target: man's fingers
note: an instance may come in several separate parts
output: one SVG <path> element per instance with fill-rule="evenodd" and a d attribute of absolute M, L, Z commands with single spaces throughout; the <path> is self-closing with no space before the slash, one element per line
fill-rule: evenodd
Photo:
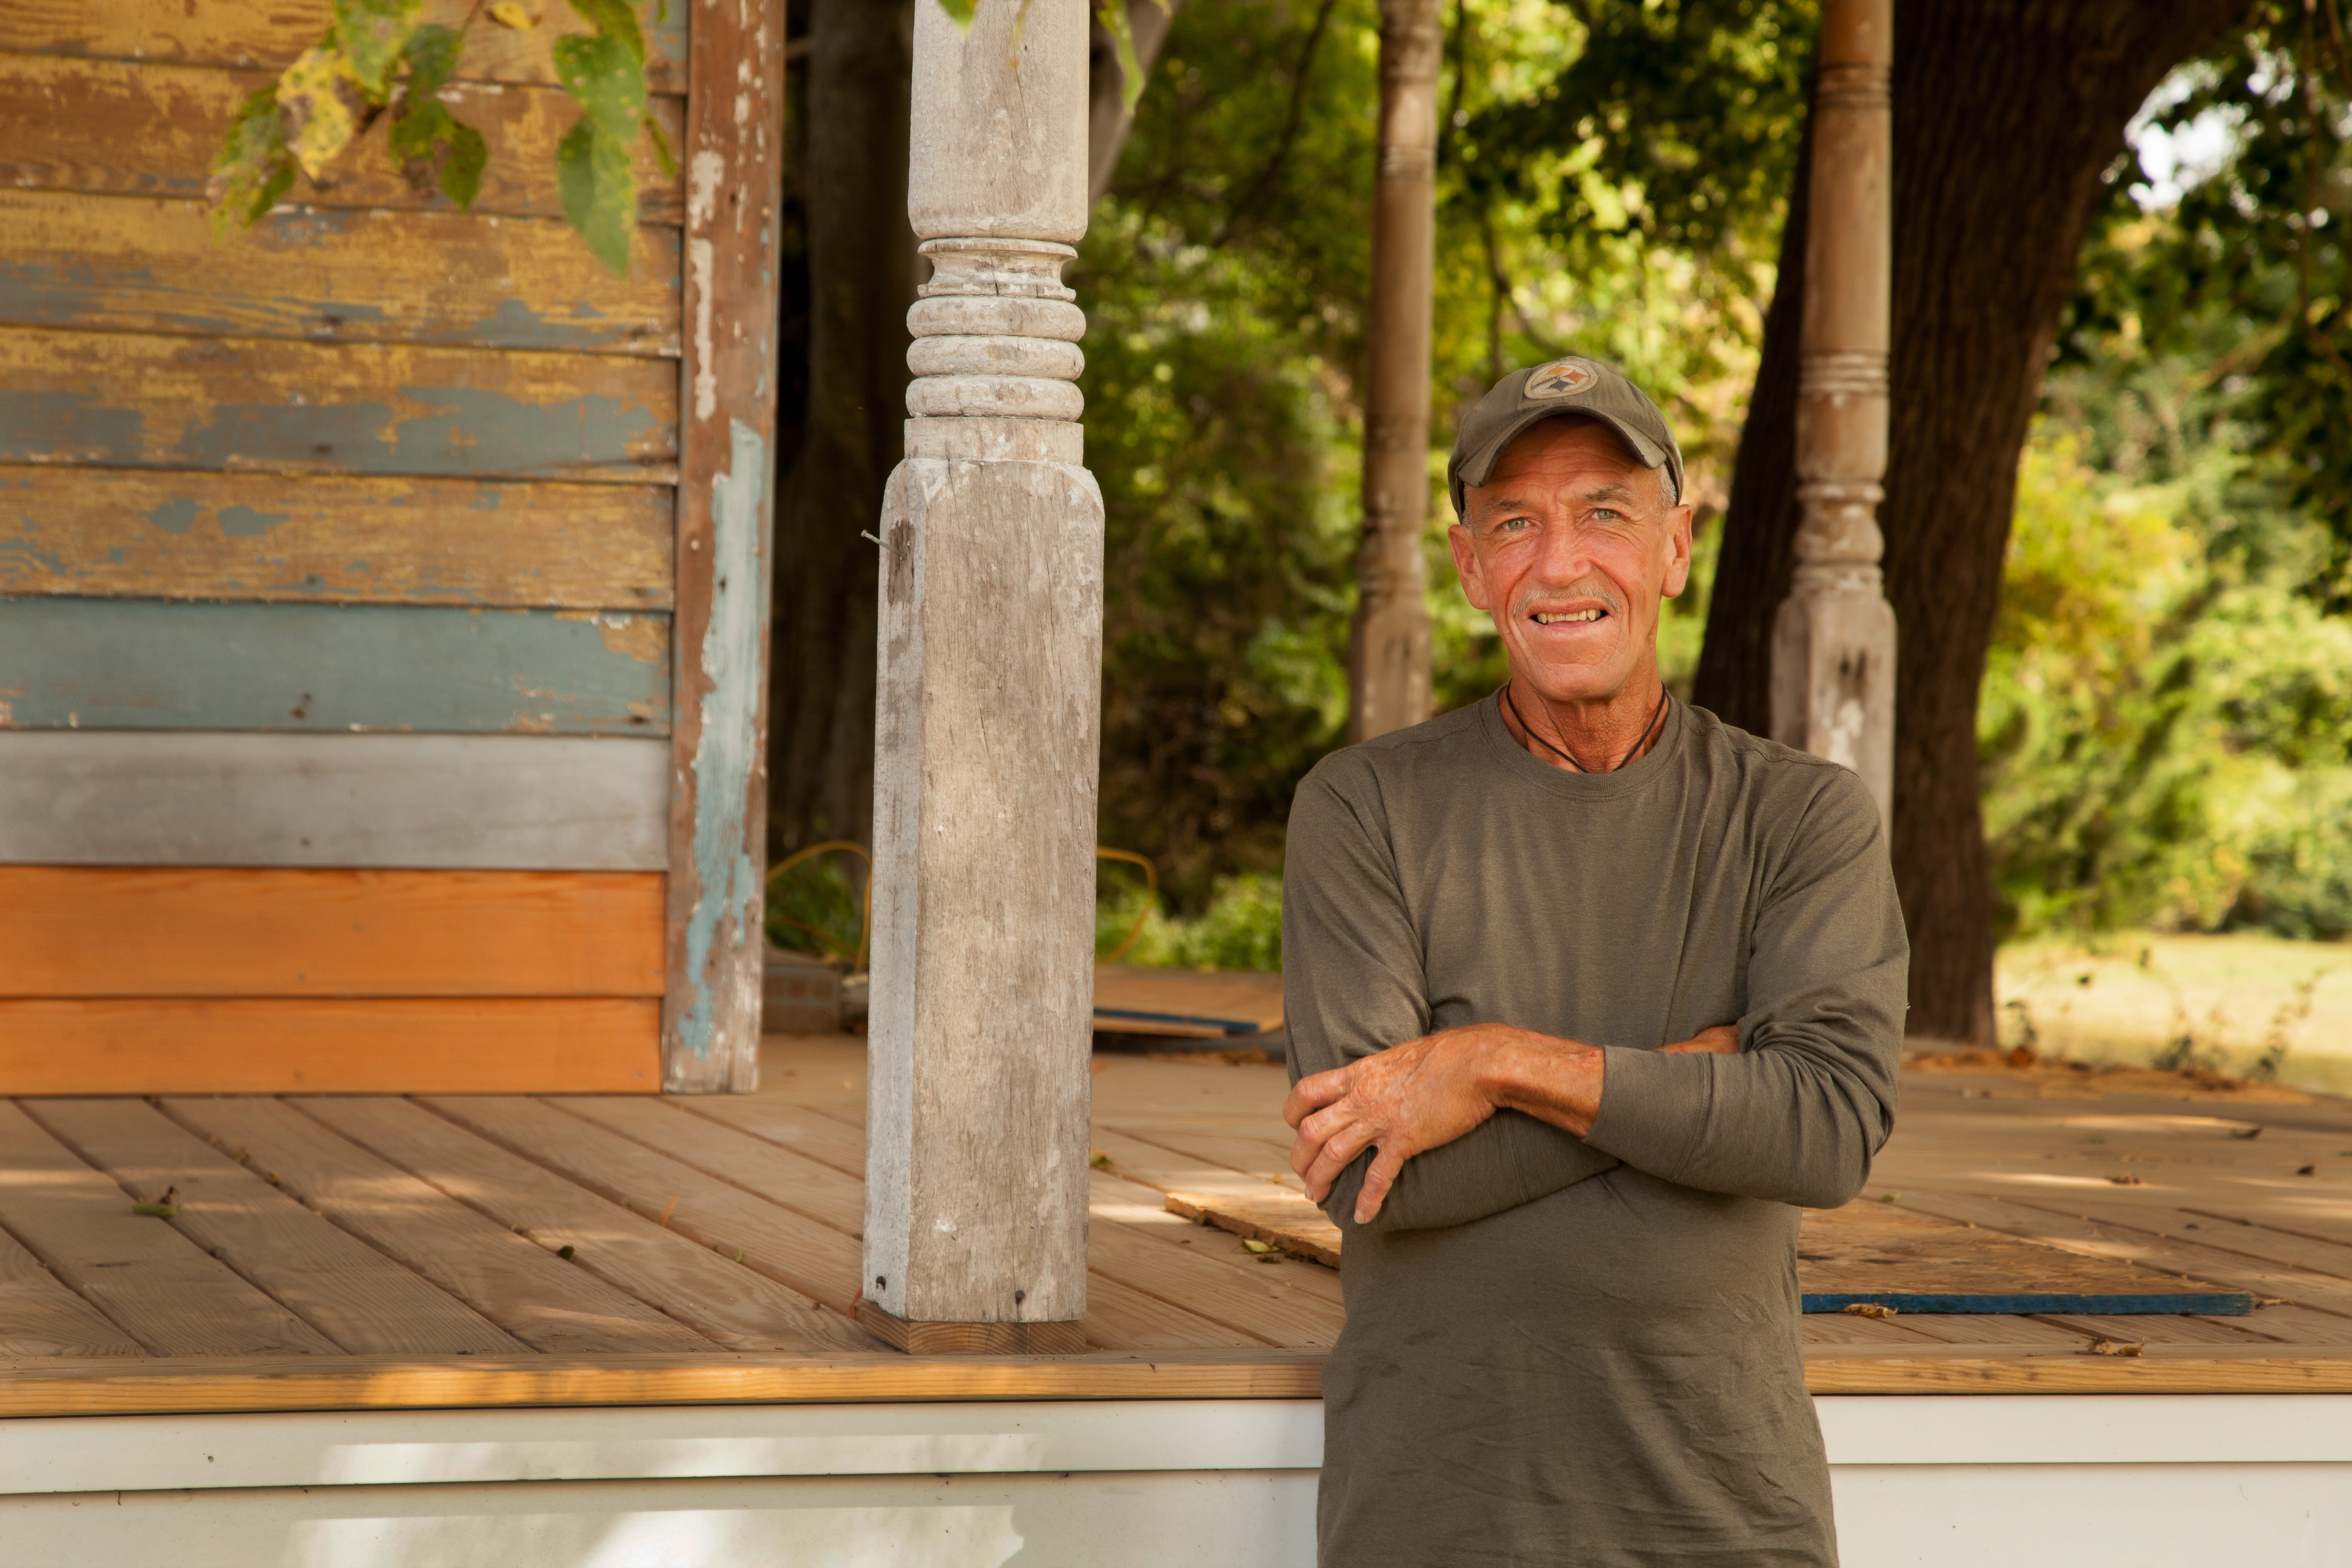
<path fill-rule="evenodd" d="M 1348 1092 L 1355 1069 L 1354 1064 L 1309 1076 L 1292 1087 L 1283 1104 L 1283 1117 L 1295 1129 L 1314 1111 L 1344 1098 Z"/>
<path fill-rule="evenodd" d="M 1358 1225 L 1369 1224 L 1376 1216 L 1403 1164 L 1405 1156 L 1384 1145 L 1369 1165 L 1355 1207 L 1354 1217 Z"/>
<path fill-rule="evenodd" d="M 1377 1131 L 1360 1122 L 1354 1122 L 1338 1131 L 1325 1141 L 1310 1168 L 1301 1173 L 1317 1202 L 1327 1195 L 1338 1177 L 1353 1160 L 1381 1136 Z"/>

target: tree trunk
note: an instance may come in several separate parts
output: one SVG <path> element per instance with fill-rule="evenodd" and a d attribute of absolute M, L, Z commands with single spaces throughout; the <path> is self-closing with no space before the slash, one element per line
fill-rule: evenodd
<path fill-rule="evenodd" d="M 2074 285 L 2080 244 L 2129 119 L 2163 76 L 2243 12 L 2245 0 L 1920 3 L 1900 0 L 1895 23 L 1892 411 L 1885 504 L 1885 590 L 1899 623 L 1893 855 L 1912 942 L 1910 1033 L 1979 1042 L 1992 1039 L 1993 900 L 1981 821 L 1976 738 L 1977 700 L 1999 596 L 2019 459 L 2061 310 Z M 1761 733 L 1769 726 L 1769 632 L 1790 582 L 1797 509 L 1792 458 L 1806 184 L 1801 173 L 1756 391 L 1741 443 L 1696 699 L 1731 722 Z"/>
<path fill-rule="evenodd" d="M 1428 470 L 1434 255 L 1434 179 L 1438 79 L 1442 44 L 1440 0 L 1381 0 L 1378 147 L 1370 252 L 1371 273 L 1362 464 L 1363 536 L 1358 557 L 1359 598 L 1350 635 L 1349 741 L 1360 742 L 1423 721 L 1431 703 L 1431 627 L 1424 601 L 1425 570 L 1422 552 L 1431 488 Z"/>
<path fill-rule="evenodd" d="M 877 554 L 861 534 L 877 527 L 887 479 L 901 456 L 908 309 L 915 298 L 919 265 L 907 212 L 912 5 L 934 0 L 814 0 L 806 100 L 805 205 L 810 283 L 809 388 L 804 442 L 782 493 L 777 524 L 772 700 L 770 843 L 780 853 L 834 837 L 870 841 L 874 750 Z"/>
<path fill-rule="evenodd" d="M 1092 25 L 1089 64 L 1089 158 L 1088 197 L 1090 207 L 1106 194 L 1135 117 L 1125 106 L 1123 76 L 1110 35 L 1097 20 Z M 1180 0 L 1127 0 L 1127 16 L 1137 61 L 1148 75 L 1170 32 Z"/>

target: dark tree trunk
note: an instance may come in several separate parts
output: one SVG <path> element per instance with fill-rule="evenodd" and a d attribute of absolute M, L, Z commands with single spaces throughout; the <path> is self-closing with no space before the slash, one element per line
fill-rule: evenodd
<path fill-rule="evenodd" d="M 2245 9 L 2245 0 L 1897 1 L 1894 79 L 1894 287 L 1890 456 L 1884 508 L 1885 589 L 1899 621 L 1893 860 L 1913 944 L 1910 1032 L 1987 1043 L 1992 1038 L 1993 899 L 1981 822 L 1976 739 L 1977 700 L 1999 597 L 2019 460 L 2060 312 L 2074 286 L 2081 241 L 2131 116 L 2170 68 L 2194 55 Z M 1696 700 L 1751 731 L 1768 732 L 1770 625 L 1789 584 L 1796 521 L 1792 464 L 1804 189 L 1801 177 L 1749 420 L 1743 433 Z"/>
<path fill-rule="evenodd" d="M 808 398 L 803 441 L 779 498 L 772 689 L 770 836 L 777 853 L 831 837 L 870 839 L 874 733 L 876 550 L 860 533 L 875 527 L 887 479 L 901 455 L 908 309 L 914 299 L 919 264 L 906 212 L 913 0 L 814 0 L 806 76 L 804 185 L 810 298 Z"/>

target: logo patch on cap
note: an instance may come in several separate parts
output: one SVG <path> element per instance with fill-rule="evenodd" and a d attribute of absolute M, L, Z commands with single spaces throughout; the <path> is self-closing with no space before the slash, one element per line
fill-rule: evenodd
<path fill-rule="evenodd" d="M 1525 385 L 1523 395 L 1530 399 L 1554 399 L 1575 395 L 1591 388 L 1598 381 L 1598 373 L 1591 364 L 1577 359 L 1563 359 L 1538 367 L 1531 373 Z"/>

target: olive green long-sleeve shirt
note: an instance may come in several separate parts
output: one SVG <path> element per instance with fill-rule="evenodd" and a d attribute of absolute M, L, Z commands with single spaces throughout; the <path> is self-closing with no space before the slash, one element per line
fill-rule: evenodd
<path fill-rule="evenodd" d="M 1290 822 L 1285 901 L 1286 997 L 1294 1079 L 1462 1023 L 1506 1022 L 1605 1048 L 1601 1111 L 1583 1139 L 1513 1110 L 1408 1163 L 1374 1223 L 1352 1224 L 1360 1158 L 1326 1205 L 1343 1230 L 1348 1324 L 1326 1370 L 1327 1442 L 1320 1509 L 1322 1559 L 1331 1568 L 1833 1564 L 1827 1471 L 1797 1352 L 1796 1205 L 1833 1206 L 1856 1194 L 1892 1123 L 1908 952 L 1875 806 L 1855 775 L 1675 704 L 1652 752 L 1612 774 L 1570 774 L 1531 757 L 1510 738 L 1494 699 L 1327 758 L 1300 786 Z M 1741 1054 L 1661 1055 L 1655 1047 L 1736 1021 Z"/>

